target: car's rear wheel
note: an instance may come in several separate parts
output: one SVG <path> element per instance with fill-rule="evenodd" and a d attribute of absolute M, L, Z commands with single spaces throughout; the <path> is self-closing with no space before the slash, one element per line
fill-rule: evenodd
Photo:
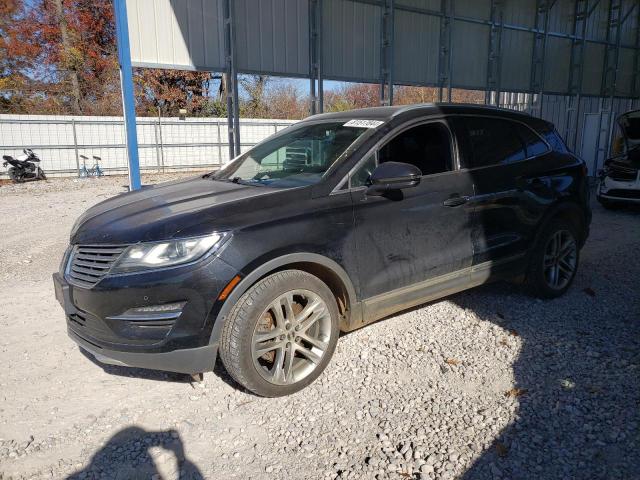
<path fill-rule="evenodd" d="M 559 219 L 552 221 L 544 228 L 532 253 L 527 278 L 527 283 L 531 292 L 537 296 L 545 298 L 554 298 L 560 296 L 569 288 L 575 277 L 578 267 L 579 253 L 577 229 L 569 222 Z"/>
<path fill-rule="evenodd" d="M 228 372 L 237 382 L 258 395 L 272 397 L 290 394 L 300 390 L 310 384 L 321 374 L 333 355 L 339 334 L 338 311 L 335 299 L 330 289 L 316 277 L 300 270 L 285 270 L 269 275 L 250 288 L 238 301 L 231 311 L 223 327 L 220 344 L 220 356 Z"/>

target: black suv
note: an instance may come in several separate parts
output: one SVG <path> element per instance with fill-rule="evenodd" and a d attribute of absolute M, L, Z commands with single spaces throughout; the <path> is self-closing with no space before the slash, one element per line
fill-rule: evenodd
<path fill-rule="evenodd" d="M 399 311 L 499 278 L 522 278 L 536 295 L 549 298 L 563 294 L 575 277 L 580 249 L 587 238 L 591 219 L 585 164 L 568 150 L 551 123 L 520 113 L 470 105 L 420 105 L 374 108 L 312 116 L 267 139 L 216 172 L 123 194 L 92 207 L 78 219 L 71 233 L 71 244 L 54 279 L 56 295 L 64 308 L 70 337 L 101 362 L 196 374 L 213 369 L 218 352 L 232 378 L 259 395 L 275 396 L 293 393 L 311 383 L 330 362 L 340 331 L 350 331 Z"/>

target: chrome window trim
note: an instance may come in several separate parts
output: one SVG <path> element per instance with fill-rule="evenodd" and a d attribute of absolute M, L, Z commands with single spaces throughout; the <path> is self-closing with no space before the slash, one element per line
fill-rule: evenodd
<path fill-rule="evenodd" d="M 378 164 L 378 152 L 382 144 L 387 143 L 400 134 L 409 129 L 421 125 L 433 123 L 439 123 L 443 124 L 449 133 L 450 139 L 452 162 L 452 169 L 447 172 L 441 172 L 434 174 L 424 175 L 420 178 L 460 171 L 460 165 L 459 150 L 457 142 L 457 138 L 445 120 L 449 115 L 443 115 L 435 118 L 428 118 L 422 117 L 396 127 L 385 135 L 373 145 L 339 182 L 330 193 L 330 195 L 339 194 L 339 193 L 356 191 L 368 188 L 364 186 L 343 188 L 345 183 L 349 182 L 351 177 L 358 168 L 368 159 L 371 154 L 375 154 L 376 158 L 376 167 Z"/>

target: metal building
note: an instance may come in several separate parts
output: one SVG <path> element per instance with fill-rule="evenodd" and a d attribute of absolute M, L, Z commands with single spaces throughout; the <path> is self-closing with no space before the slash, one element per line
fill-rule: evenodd
<path fill-rule="evenodd" d="M 323 79 L 382 84 L 380 104 L 393 104 L 393 85 L 437 86 L 442 100 L 450 100 L 452 89 L 484 90 L 486 103 L 523 109 L 554 121 L 574 149 L 587 150 L 594 168 L 607 155 L 614 115 L 636 106 L 640 91 L 640 2 L 636 0 L 153 0 L 114 0 L 119 18 L 119 48 L 122 67 L 130 70 L 130 66 L 226 72 L 228 81 L 229 141 L 232 156 L 239 153 L 237 75 L 242 72 L 310 79 L 311 113 L 323 110 Z M 123 87 L 128 80 L 123 72 Z"/>

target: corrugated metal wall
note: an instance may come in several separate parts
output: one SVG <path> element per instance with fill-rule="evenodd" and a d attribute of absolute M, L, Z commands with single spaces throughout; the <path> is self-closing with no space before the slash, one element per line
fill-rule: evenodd
<path fill-rule="evenodd" d="M 451 85 L 457 88 L 487 89 L 491 26 L 492 0 L 393 0 L 392 79 L 398 84 L 433 86 L 438 84 L 438 66 L 441 55 L 451 54 Z M 224 66 L 224 41 L 223 0 L 127 0 L 133 63 L 139 66 L 152 65 L 193 69 L 222 70 Z M 237 71 L 299 77 L 308 77 L 310 73 L 310 0 L 230 0 L 232 7 Z M 319 0 L 321 5 L 321 71 L 325 79 L 379 83 L 383 77 L 381 55 L 383 28 L 383 2 L 388 0 Z M 536 33 L 544 35 L 542 24 L 536 32 L 536 0 L 510 0 L 502 3 L 501 51 L 498 57 L 501 67 L 499 85 L 502 90 L 523 92 L 532 90 L 532 58 Z M 558 0 L 553 3 L 547 23 L 543 91 L 554 95 L 569 92 L 569 67 L 573 44 L 575 0 Z M 587 21 L 583 76 L 584 94 L 600 96 L 609 24 L 609 5 L 613 0 L 602 0 L 598 3 L 588 2 L 594 7 Z M 626 17 L 621 29 L 621 46 L 618 65 L 617 94 L 627 96 L 632 94 L 637 64 L 634 46 L 638 38 L 638 0 L 623 0 L 620 15 Z M 451 46 L 441 44 L 443 27 L 446 23 L 442 4 L 450 4 Z"/>
<path fill-rule="evenodd" d="M 423 83 L 432 84 L 437 84 L 438 49 L 432 47 L 439 42 L 440 19 L 434 16 L 420 15 L 410 12 L 399 10 L 395 12 L 395 41 L 400 45 L 413 44 L 418 54 L 411 52 L 413 55 L 406 53 L 401 49 L 396 49 L 394 57 L 394 78 L 397 83 L 410 84 L 419 84 Z"/>
<path fill-rule="evenodd" d="M 294 76 L 306 76 L 309 72 L 309 14 L 307 1 L 293 0 L 236 0 L 234 6 L 236 33 L 235 31 L 237 68 L 241 71 L 251 71 Z"/>
<path fill-rule="evenodd" d="M 375 5 L 347 0 L 323 0 L 322 5 L 323 40 L 322 51 L 322 66 L 325 78 L 372 82 L 380 80 L 381 13 L 381 8 Z"/>
<path fill-rule="evenodd" d="M 502 57 L 503 65 L 509 65 L 509 68 L 503 68 L 501 78 L 501 85 L 506 90 L 518 91 L 522 86 L 526 85 L 530 82 L 531 68 L 531 60 L 533 52 L 533 40 L 534 34 L 520 31 L 507 30 L 503 32 Z"/>
<path fill-rule="evenodd" d="M 620 98 L 614 99 L 610 106 L 610 110 L 603 111 L 601 103 L 602 99 L 594 97 L 582 97 L 580 103 L 577 130 L 571 129 L 567 124 L 568 117 L 567 112 L 571 105 L 570 97 L 561 95 L 545 95 L 541 117 L 553 123 L 573 150 L 587 161 L 590 175 L 594 175 L 598 168 L 601 168 L 604 160 L 608 156 L 609 140 L 609 135 L 614 125 L 615 117 L 630 110 L 640 109 L 640 100 L 635 100 Z M 588 142 L 600 134 L 600 150 L 590 149 L 589 145 L 594 142 Z M 587 128 L 587 120 L 589 116 L 596 117 L 596 131 Z"/>
<path fill-rule="evenodd" d="M 222 0 L 127 0 L 131 55 L 133 62 L 140 66 L 163 66 L 167 68 L 211 70 L 222 70 L 225 64 L 224 55 Z"/>

